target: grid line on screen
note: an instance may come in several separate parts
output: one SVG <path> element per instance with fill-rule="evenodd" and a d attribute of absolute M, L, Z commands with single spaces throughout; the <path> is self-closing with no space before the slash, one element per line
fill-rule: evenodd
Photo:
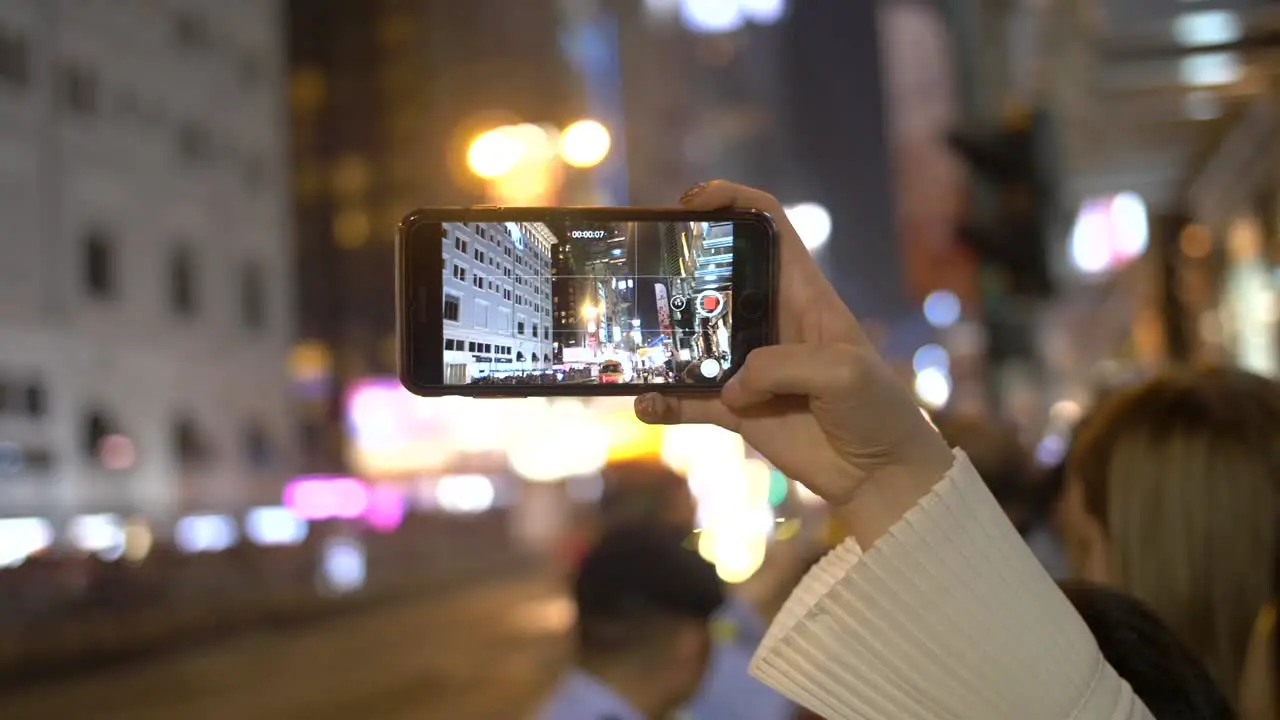
<path fill-rule="evenodd" d="M 554 226 L 538 223 L 446 223 L 442 228 L 446 383 L 494 382 L 502 378 L 559 376 L 556 382 L 580 382 L 584 370 L 597 382 L 648 382 L 683 381 L 685 368 L 696 365 L 700 373 L 691 383 L 716 379 L 731 366 L 732 224 L 650 222 Z"/>

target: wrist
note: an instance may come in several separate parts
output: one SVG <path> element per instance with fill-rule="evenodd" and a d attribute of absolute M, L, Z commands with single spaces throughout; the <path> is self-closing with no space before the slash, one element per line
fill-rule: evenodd
<path fill-rule="evenodd" d="M 926 441 L 914 446 L 915 450 L 907 462 L 888 465 L 866 478 L 849 501 L 832 507 L 832 511 L 863 550 L 868 550 L 942 481 L 954 464 L 954 454 L 940 436 L 934 434 Z"/>

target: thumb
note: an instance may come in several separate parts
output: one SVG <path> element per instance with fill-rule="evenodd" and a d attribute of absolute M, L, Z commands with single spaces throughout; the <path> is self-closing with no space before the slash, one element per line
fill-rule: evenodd
<path fill-rule="evenodd" d="M 742 410 L 758 405 L 778 396 L 827 396 L 855 389 L 861 380 L 871 351 L 849 344 L 786 344 L 759 347 L 750 352 L 742 366 L 726 384 L 721 395 L 722 403 L 731 410 Z"/>
<path fill-rule="evenodd" d="M 648 424 L 666 425 L 683 424 L 714 424 L 736 432 L 739 428 L 738 418 L 726 408 L 717 396 L 679 396 L 654 393 L 647 393 L 636 398 L 634 407 L 637 418 Z"/>

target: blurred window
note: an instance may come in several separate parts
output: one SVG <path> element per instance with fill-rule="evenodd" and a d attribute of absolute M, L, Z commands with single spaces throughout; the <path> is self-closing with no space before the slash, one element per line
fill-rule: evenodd
<path fill-rule="evenodd" d="M 255 191 L 263 187 L 267 178 L 267 169 L 266 162 L 262 156 L 256 153 L 252 153 L 247 156 L 244 165 L 244 172 L 245 182 L 249 189 Z"/>
<path fill-rule="evenodd" d="M 176 13 L 174 17 L 174 34 L 176 42 L 182 47 L 192 49 L 208 49 L 212 44 L 212 34 L 206 19 L 192 12 L 188 11 Z"/>
<path fill-rule="evenodd" d="M 113 424 L 104 412 L 95 410 L 88 413 L 84 418 L 82 451 L 87 458 L 97 459 L 105 438 L 113 434 Z"/>
<path fill-rule="evenodd" d="M 34 418 L 39 418 L 45 415 L 47 403 L 46 392 L 41 383 L 35 381 L 26 385 L 23 389 L 23 409 L 28 416 Z"/>
<path fill-rule="evenodd" d="M 33 447 L 28 446 L 22 449 L 22 470 L 29 473 L 37 473 L 46 472 L 52 469 L 56 461 L 55 455 L 48 448 L 39 446 Z"/>
<path fill-rule="evenodd" d="M 198 293 L 195 263 L 190 250 L 186 247 L 177 247 L 170 260 L 169 277 L 170 300 L 173 311 L 180 316 L 189 317 L 195 315 L 198 309 Z"/>
<path fill-rule="evenodd" d="M 114 297 L 117 289 L 117 273 L 115 252 L 112 241 L 106 232 L 100 229 L 95 229 L 88 232 L 84 239 L 83 249 L 84 275 L 85 286 L 91 296 L 102 299 Z"/>
<path fill-rule="evenodd" d="M 44 415 L 46 408 L 45 392 L 42 386 L 37 380 L 25 384 L 8 379 L 0 378 L 0 414 L 11 413 L 22 414 L 32 418 L 38 418 Z"/>
<path fill-rule="evenodd" d="M 254 88 L 261 84 L 262 79 L 265 74 L 265 64 L 262 58 L 256 55 L 249 54 L 242 57 L 239 63 L 239 78 L 242 85 L 247 88 Z"/>
<path fill-rule="evenodd" d="M 265 289 L 261 270 L 256 264 L 248 263 L 242 268 L 240 280 L 240 312 L 243 324 L 249 329 L 262 329 L 266 324 L 266 304 Z"/>
<path fill-rule="evenodd" d="M 29 85 L 30 79 L 30 54 L 29 45 L 25 37 L 9 29 L 0 27 L 0 82 L 17 87 L 25 87 Z"/>
<path fill-rule="evenodd" d="M 209 159 L 212 153 L 212 142 L 208 130 L 192 122 L 184 122 L 178 128 L 178 149 L 181 159 L 192 162 L 200 162 Z"/>
<path fill-rule="evenodd" d="M 199 464 L 208 460 L 210 456 L 210 449 L 203 433 L 193 417 L 182 415 L 173 423 L 171 440 L 173 456 L 184 466 Z"/>
<path fill-rule="evenodd" d="M 58 96 L 63 106 L 73 114 L 84 115 L 93 115 L 97 113 L 99 102 L 99 81 L 97 76 L 92 70 L 68 62 L 61 67 L 58 79 Z"/>
<path fill-rule="evenodd" d="M 452 295 L 445 295 L 443 306 L 443 318 L 449 321 L 458 322 L 460 317 L 460 297 Z"/>
<path fill-rule="evenodd" d="M 259 421 L 250 421 L 245 428 L 243 435 L 243 450 L 246 462 L 252 469 L 266 469 L 272 466 L 275 454 L 272 441 L 266 428 Z"/>

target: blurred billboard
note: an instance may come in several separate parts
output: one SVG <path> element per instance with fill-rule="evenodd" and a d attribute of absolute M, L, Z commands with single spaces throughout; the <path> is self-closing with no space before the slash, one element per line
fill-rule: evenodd
<path fill-rule="evenodd" d="M 898 216 L 898 234 L 902 243 L 907 291 L 919 301 L 938 288 L 952 289 L 965 306 L 972 307 L 977 303 L 976 266 L 957 241 L 955 231 L 961 216 L 965 195 L 963 173 L 945 143 L 945 135 L 960 119 L 953 47 L 942 12 L 933 5 L 897 0 L 881 4 L 879 21 L 891 157 Z"/>

